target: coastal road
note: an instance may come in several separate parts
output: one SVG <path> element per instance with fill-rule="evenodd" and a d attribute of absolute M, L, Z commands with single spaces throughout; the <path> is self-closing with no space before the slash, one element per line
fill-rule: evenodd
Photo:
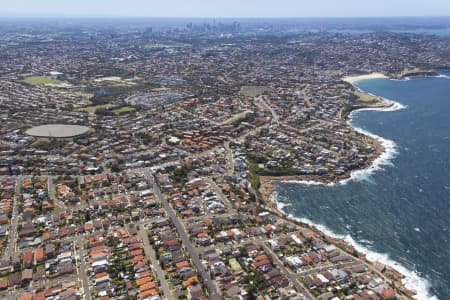
<path fill-rule="evenodd" d="M 206 212 L 205 214 L 188 218 L 189 222 L 198 222 L 198 221 L 202 222 L 206 219 L 204 218 L 215 218 L 213 217 L 218 215 L 214 213 L 212 213 Z M 226 218 L 233 216 L 236 216 L 236 213 L 232 213 L 227 212 L 225 213 L 221 213 L 219 217 Z M 199 248 L 198 246 L 197 249 Z"/>
<path fill-rule="evenodd" d="M 354 261 L 350 262 L 338 264 L 326 266 L 314 268 L 310 270 L 308 270 L 301 272 L 297 273 L 298 276 L 304 276 L 316 273 L 340 268 L 353 267 L 358 265 L 362 265 L 361 262 L 357 261 Z"/>
<path fill-rule="evenodd" d="M 159 199 L 168 215 L 171 220 L 175 226 L 182 242 L 188 252 L 193 263 L 198 272 L 207 288 L 209 296 L 209 299 L 222 299 L 213 280 L 201 262 L 197 251 L 192 245 L 186 232 L 182 224 L 171 207 L 168 201 L 162 194 L 151 173 L 146 173 L 153 187 L 154 191 L 156 195 Z"/>
<path fill-rule="evenodd" d="M 303 285 L 297 280 L 297 276 L 288 271 L 287 269 L 277 256 L 270 248 L 265 245 L 265 243 L 259 243 L 263 248 L 266 253 L 270 254 L 275 264 L 289 279 L 293 284 L 296 290 L 302 294 L 304 298 L 309 300 L 313 300 L 315 299 Z"/>
<path fill-rule="evenodd" d="M 252 236 L 250 237 L 238 240 L 237 242 L 232 245 L 236 246 L 236 247 L 245 245 L 247 243 L 261 244 L 262 243 L 267 242 L 268 238 L 266 236 L 260 237 Z M 216 250 L 227 246 L 227 244 L 222 242 L 218 242 L 214 244 L 209 246 L 202 246 L 196 247 L 198 248 L 200 253 L 203 252 L 211 250 L 216 249 Z M 277 236 L 277 237 L 282 238 L 287 236 L 291 234 L 282 234 Z"/>

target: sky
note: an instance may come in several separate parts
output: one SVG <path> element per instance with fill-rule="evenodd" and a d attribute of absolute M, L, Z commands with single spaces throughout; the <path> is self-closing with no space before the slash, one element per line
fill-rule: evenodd
<path fill-rule="evenodd" d="M 359 17 L 402 16 L 450 16 L 450 0 L 444 0 L 157 0 L 26 0 L 0 0 L 0 16 L 20 16 L 45 17 L 53 16 L 60 17 L 91 17 L 95 16 L 112 17 L 198 17 L 217 18 L 226 17 L 239 18 L 248 17 L 252 18 L 281 17 Z"/>

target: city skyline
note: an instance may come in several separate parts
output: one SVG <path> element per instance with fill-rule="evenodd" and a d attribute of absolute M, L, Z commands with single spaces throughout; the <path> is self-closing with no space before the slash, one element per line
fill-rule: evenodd
<path fill-rule="evenodd" d="M 138 0 L 124 2 L 116 0 L 102 0 L 94 1 L 81 0 L 76 2 L 72 1 L 59 1 L 43 0 L 38 2 L 27 0 L 3 1 L 0 15 L 12 17 L 145 17 L 203 18 L 290 18 L 303 17 L 307 18 L 326 17 L 395 17 L 418 16 L 450 16 L 450 4 L 437 0 L 429 0 L 426 4 L 422 1 L 408 1 L 404 0 L 392 1 L 383 0 L 375 2 L 364 2 L 353 0 L 342 1 L 338 3 L 328 0 L 317 1 L 313 3 L 303 0 L 298 1 L 290 0 L 278 1 L 275 6 L 273 1 L 265 0 L 255 1 L 257 0 L 241 1 L 234 0 L 228 1 L 207 1 L 195 0 L 189 1 L 189 5 L 180 0 L 172 0 L 161 3 Z"/>

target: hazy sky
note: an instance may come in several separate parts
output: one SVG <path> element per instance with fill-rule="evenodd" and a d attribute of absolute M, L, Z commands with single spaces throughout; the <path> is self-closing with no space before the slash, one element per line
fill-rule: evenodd
<path fill-rule="evenodd" d="M 279 17 L 340 17 L 363 16 L 450 16 L 450 0 L 271 0 L 161 0 L 157 1 L 153 0 L 0 0 L 0 15 L 7 16 L 122 16 L 149 17 Z"/>

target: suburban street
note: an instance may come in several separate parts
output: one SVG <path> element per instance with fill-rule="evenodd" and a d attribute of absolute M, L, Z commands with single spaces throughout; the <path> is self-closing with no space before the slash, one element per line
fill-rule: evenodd
<path fill-rule="evenodd" d="M 294 285 L 295 289 L 302 294 L 304 298 L 309 300 L 313 300 L 315 299 L 299 281 L 297 280 L 298 276 L 289 272 L 282 262 L 280 260 L 276 254 L 268 247 L 266 246 L 264 242 L 260 242 L 259 244 L 261 245 L 266 253 L 270 254 L 276 266 L 277 265 L 279 269 L 279 270 L 283 272 L 289 279 Z"/>
<path fill-rule="evenodd" d="M 56 194 L 56 189 L 53 183 L 53 177 L 51 176 L 47 176 L 48 180 L 48 194 L 50 199 L 54 201 L 54 203 L 60 207 L 63 211 L 67 210 L 67 206 L 62 202 L 57 199 L 55 192 Z"/>
<path fill-rule="evenodd" d="M 184 246 L 188 252 L 193 263 L 202 279 L 207 287 L 210 299 L 221 299 L 221 297 L 217 290 L 216 286 L 211 277 L 209 273 L 204 267 L 200 259 L 197 251 L 192 245 L 188 236 L 185 231 L 183 226 L 178 218 L 167 200 L 162 194 L 152 174 L 147 174 L 153 186 L 154 191 L 156 195 L 162 204 L 169 217 L 175 226 L 182 242 Z"/>
<path fill-rule="evenodd" d="M 450 18 L 423 16 L 420 8 L 414 20 L 384 16 L 364 17 L 368 4 L 339 7 L 359 19 L 355 22 L 335 10 L 336 18 L 302 19 L 310 7 L 294 2 L 277 6 L 227 1 L 197 10 L 191 2 L 176 10 L 156 5 L 100 5 L 89 7 L 94 1 L 59 9 L 25 0 L 30 3 L 11 10 L 12 18 L 0 26 L 0 118 L 0 299 L 22 300 L 57 299 L 124 299 L 149 300 L 242 299 L 251 300 L 412 299 L 450 298 L 444 263 L 434 263 L 439 255 L 425 256 L 430 263 L 419 270 L 431 283 L 423 288 L 396 264 L 370 256 L 355 242 L 359 231 L 372 235 L 373 246 L 391 255 L 384 241 L 416 240 L 404 256 L 413 266 L 418 252 L 433 254 L 433 245 L 446 245 L 444 234 L 435 233 L 431 244 L 423 235 L 441 228 L 447 219 L 445 211 L 419 205 L 411 214 L 425 214 L 433 222 L 382 231 L 386 238 L 381 240 L 367 221 L 367 207 L 358 206 L 358 221 L 347 224 L 353 193 L 340 193 L 342 206 L 327 205 L 336 198 L 334 191 L 319 191 L 302 185 L 332 185 L 355 180 L 355 172 L 371 172 L 390 149 L 383 139 L 352 123 L 353 113 L 363 110 L 395 111 L 407 105 L 424 105 L 418 92 L 423 91 L 431 98 L 449 94 L 450 64 Z M 301 193 L 312 217 L 332 206 L 332 218 L 348 227 L 352 238 L 340 238 L 301 218 L 289 205 Z M 361 189 L 356 193 L 370 203 L 386 202 L 390 209 L 392 192 L 417 180 L 449 178 L 450 172 L 425 178 L 409 176 L 391 186 L 389 180 L 373 187 L 376 193 Z M 404 90 L 391 91 L 397 81 L 410 85 L 417 99 L 405 100 Z M 381 206 L 368 206 L 375 221 L 393 219 Z M 118 18 L 84 20 L 83 15 L 98 11 Z M 442 143 L 430 143 L 427 135 L 414 146 L 434 145 L 422 150 L 434 152 Z M 412 189 L 405 189 L 408 206 L 423 195 Z M 415 164 L 398 165 L 407 171 L 423 173 Z M 150 21 L 132 17 L 131 13 L 156 15 Z M 437 202 L 447 198 L 445 189 L 435 189 Z M 53 9 L 58 22 L 46 22 L 44 17 Z M 63 23 L 65 11 L 81 16 Z M 410 126 L 397 133 L 418 132 L 419 126 Z M 393 100 L 382 98 L 387 83 Z M 403 125 L 409 122 L 372 122 L 366 123 Z M 197 19 L 194 15 L 199 11 L 211 16 Z M 181 14 L 179 18 L 158 18 L 168 14 Z M 438 113 L 447 108 L 438 100 Z M 365 80 L 379 80 L 372 88 Z M 326 7 L 322 5 L 315 14 L 320 16 Z M 292 186 L 279 186 L 284 181 L 293 182 Z M 375 168 L 380 172 L 390 172 L 390 168 Z M 440 126 L 427 130 L 439 133 Z M 404 113 L 423 112 L 413 108 Z M 401 201 L 394 201 L 397 206 L 404 207 Z"/>
<path fill-rule="evenodd" d="M 300 276 L 304 276 L 316 273 L 318 273 L 329 270 L 339 268 L 353 267 L 354 266 L 361 265 L 361 262 L 357 261 L 350 261 L 352 262 L 348 262 L 335 265 L 326 266 L 318 267 L 308 270 L 300 272 L 296 275 Z"/>
<path fill-rule="evenodd" d="M 84 242 L 83 244 L 84 238 L 81 236 L 76 238 L 76 240 L 79 252 L 78 253 L 80 264 L 80 273 L 79 275 L 81 278 L 84 291 L 84 297 L 86 300 L 90 300 L 91 299 L 90 290 L 89 280 L 85 263 L 84 252 Z"/>
<path fill-rule="evenodd" d="M 8 259 L 8 260 L 13 258 L 13 254 L 15 251 L 16 241 L 17 237 L 18 223 L 18 204 L 21 198 L 22 186 L 22 176 L 18 176 L 16 179 L 16 183 L 14 196 L 14 200 L 11 219 L 10 236 L 9 234 L 8 244 L 4 255 L 4 259 Z"/>
<path fill-rule="evenodd" d="M 155 252 L 153 248 L 150 244 L 148 237 L 148 234 L 141 221 L 139 228 L 139 234 L 143 242 L 144 250 L 146 256 L 150 258 L 153 269 L 154 269 L 159 280 L 165 297 L 167 299 L 171 299 L 171 292 L 163 271 L 158 260 L 157 260 Z"/>

